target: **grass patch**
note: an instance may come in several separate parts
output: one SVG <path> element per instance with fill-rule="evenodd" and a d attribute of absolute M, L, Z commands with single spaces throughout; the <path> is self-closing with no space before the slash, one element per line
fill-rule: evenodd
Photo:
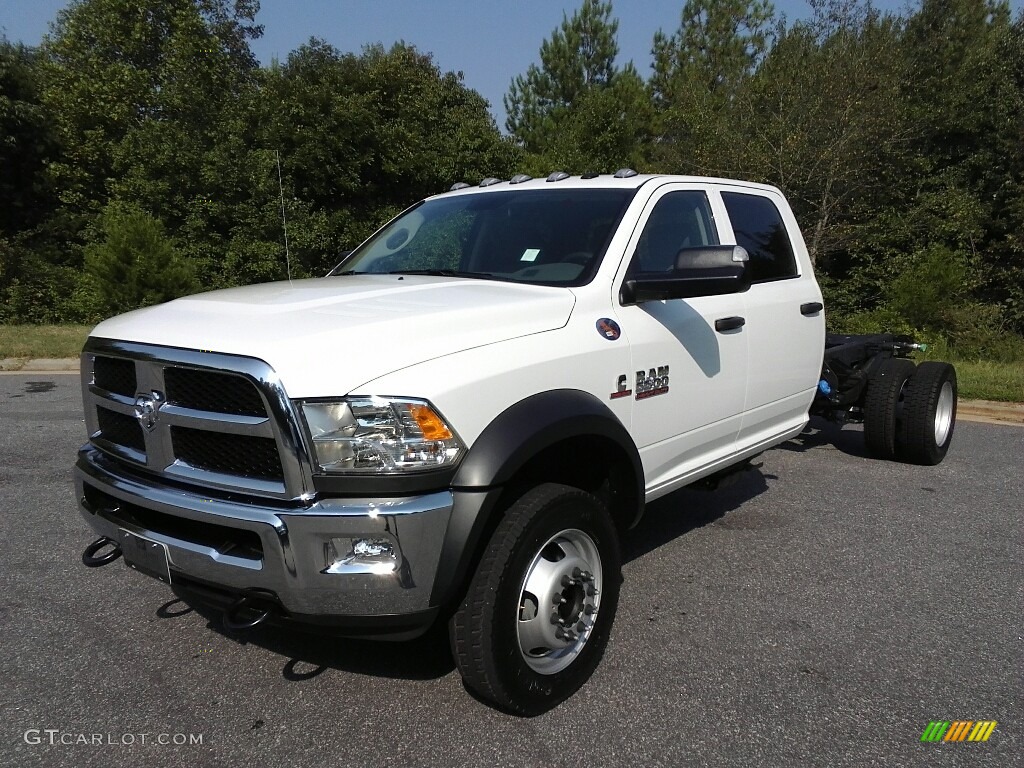
<path fill-rule="evenodd" d="M 77 358 L 92 326 L 88 325 L 0 325 L 0 359 L 11 358 Z"/>
<path fill-rule="evenodd" d="M 1003 363 L 988 361 L 954 361 L 958 380 L 959 396 L 963 398 L 1013 402 L 1024 402 L 1024 363 Z"/>
<path fill-rule="evenodd" d="M 0 325 L 0 358 L 77 358 L 92 326 L 86 325 Z M 1013 402 L 1024 402 L 1024 363 L 959 360 L 946 349 L 937 349 L 928 353 L 927 358 L 952 360 L 957 370 L 960 396 L 966 398 Z"/>

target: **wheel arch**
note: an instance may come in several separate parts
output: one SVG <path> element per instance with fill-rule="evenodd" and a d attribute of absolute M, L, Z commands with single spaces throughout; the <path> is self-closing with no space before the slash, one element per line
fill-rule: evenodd
<path fill-rule="evenodd" d="M 639 453 L 626 428 L 605 404 L 589 393 L 578 390 L 553 390 L 528 397 L 503 411 L 482 432 L 459 467 L 452 482 L 455 503 L 443 545 L 441 559 L 431 599 L 432 606 L 449 602 L 464 584 L 478 560 L 481 547 L 486 542 L 509 504 L 529 487 L 542 482 L 558 482 L 591 492 L 605 503 L 619 532 L 634 526 L 643 512 L 644 478 Z"/>

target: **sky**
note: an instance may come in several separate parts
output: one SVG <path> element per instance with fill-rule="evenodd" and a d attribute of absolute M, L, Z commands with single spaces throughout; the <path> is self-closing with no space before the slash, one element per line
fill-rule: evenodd
<path fill-rule="evenodd" d="M 282 59 L 312 36 L 320 37 L 340 50 L 358 53 L 364 45 L 380 42 L 387 46 L 401 39 L 432 55 L 442 71 L 462 71 L 465 84 L 487 98 L 499 127 L 504 128 L 505 112 L 502 101 L 514 76 L 525 73 L 530 64 L 538 62 L 541 42 L 561 23 L 564 14 L 570 17 L 583 1 L 526 0 L 262 0 L 257 22 L 265 26 L 263 37 L 251 43 L 255 54 L 266 65 L 275 57 Z M 613 14 L 619 21 L 620 64 L 631 59 L 645 78 L 650 72 L 652 38 L 659 28 L 669 34 L 678 29 L 683 0 L 613 0 Z M 37 46 L 66 0 L 0 0 L 0 30 L 9 40 Z M 810 16 L 810 7 L 806 0 L 775 0 L 776 11 L 791 20 Z M 905 9 L 907 0 L 875 0 L 875 8 L 894 11 Z M 1010 0 L 1016 14 L 1024 0 Z"/>

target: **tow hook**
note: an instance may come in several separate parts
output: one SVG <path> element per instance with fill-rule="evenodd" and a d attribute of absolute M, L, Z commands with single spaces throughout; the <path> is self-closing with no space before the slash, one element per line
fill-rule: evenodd
<path fill-rule="evenodd" d="M 97 539 L 87 546 L 83 552 L 81 559 L 84 565 L 91 568 L 96 568 L 104 566 L 117 560 L 123 554 L 118 542 L 108 537 L 104 536 Z M 109 545 L 113 548 L 109 551 L 99 556 L 96 553 Z"/>
<path fill-rule="evenodd" d="M 242 595 L 227 608 L 222 617 L 222 623 L 224 628 L 230 631 L 244 631 L 254 628 L 265 621 L 277 610 L 276 606 L 260 596 L 249 593 Z"/>

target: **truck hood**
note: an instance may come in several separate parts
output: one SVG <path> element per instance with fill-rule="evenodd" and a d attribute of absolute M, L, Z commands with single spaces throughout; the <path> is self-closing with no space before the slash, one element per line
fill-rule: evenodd
<path fill-rule="evenodd" d="M 290 397 L 336 396 L 355 392 L 360 385 L 399 369 L 459 351 L 563 327 L 568 320 L 576 299 L 569 289 L 482 280 L 406 275 L 350 275 L 267 284 L 213 291 L 130 312 L 102 322 L 91 333 L 95 337 L 249 356 L 263 360 L 276 370 Z M 418 393 L 360 393 L 414 396 Z"/>

